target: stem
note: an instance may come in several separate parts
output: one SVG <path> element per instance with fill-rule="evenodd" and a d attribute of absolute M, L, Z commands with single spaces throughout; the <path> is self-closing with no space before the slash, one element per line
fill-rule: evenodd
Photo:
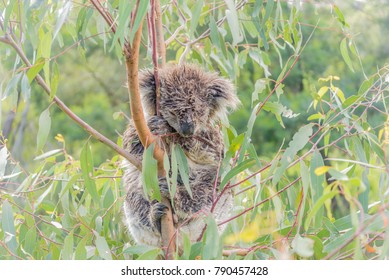
<path fill-rule="evenodd" d="M 154 67 L 153 69 L 154 71 L 154 76 L 156 88 L 155 92 L 156 94 L 156 110 L 157 116 L 160 116 L 160 89 L 158 65 L 157 41 L 156 30 L 156 22 L 155 13 L 156 15 L 155 6 L 155 0 L 151 0 L 151 12 L 149 28 L 149 33 L 151 34 L 152 52 L 152 59 Z"/>
<path fill-rule="evenodd" d="M 124 52 L 126 60 L 127 77 L 131 112 L 137 133 L 142 144 L 146 148 L 153 143 L 156 143 L 154 151 L 154 157 L 157 161 L 158 165 L 158 172 L 161 177 L 165 174 L 163 164 L 164 152 L 157 143 L 158 138 L 151 134 L 150 130 L 145 120 L 140 96 L 138 72 L 139 64 L 139 51 L 141 42 L 143 19 L 136 33 L 131 47 L 127 42 L 124 47 Z M 168 211 L 161 217 L 161 231 L 162 247 L 166 249 L 166 259 L 173 259 L 176 248 L 176 245 L 174 241 L 175 227 L 174 229 L 172 210 L 169 199 L 163 198 L 162 203 L 168 207 Z"/>
<path fill-rule="evenodd" d="M 68 107 L 65 104 L 61 99 L 56 96 L 54 96 L 53 100 L 59 108 L 73 120 L 82 128 L 89 134 L 96 139 L 111 148 L 119 154 L 125 158 L 138 169 L 141 170 L 141 162 L 125 150 L 120 147 L 115 143 L 111 140 L 106 137 L 92 127 L 78 116 Z M 33 66 L 21 48 L 10 36 L 6 35 L 5 37 L 0 37 L 0 41 L 5 43 L 9 45 L 14 49 L 21 59 L 26 65 L 29 69 Z M 44 80 L 41 75 L 38 74 L 35 78 L 36 81 L 50 97 L 51 91 L 49 87 Z"/>
<path fill-rule="evenodd" d="M 160 0 L 154 0 L 155 2 L 155 9 L 154 9 L 156 17 L 155 19 L 156 27 L 156 33 L 158 52 L 161 59 L 161 65 L 162 69 L 165 66 L 166 62 L 166 46 L 164 40 L 162 24 L 162 20 L 161 9 Z"/>

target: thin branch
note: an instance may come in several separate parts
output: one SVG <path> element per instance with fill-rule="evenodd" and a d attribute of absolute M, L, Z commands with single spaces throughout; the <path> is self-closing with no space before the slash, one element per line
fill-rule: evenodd
<path fill-rule="evenodd" d="M 161 59 L 161 65 L 162 69 L 165 66 L 166 62 L 166 46 L 164 40 L 162 22 L 162 18 L 160 0 L 154 0 L 155 2 L 155 8 L 154 8 L 156 19 L 155 17 L 156 31 L 156 37 L 157 41 L 158 53 Z"/>
<path fill-rule="evenodd" d="M 89 134 L 99 141 L 111 148 L 126 159 L 137 168 L 141 171 L 141 162 L 135 157 L 120 147 L 114 142 L 103 135 L 83 120 L 67 107 L 63 101 L 56 96 L 54 96 L 53 100 L 59 108 L 73 120 L 82 128 Z M 11 46 L 17 53 L 26 66 L 30 68 L 33 66 L 29 60 L 20 46 L 19 46 L 11 37 L 7 36 L 3 38 L 6 39 L 1 41 Z M 42 77 L 38 74 L 35 79 L 37 82 L 50 97 L 51 90 Z"/>
<path fill-rule="evenodd" d="M 132 45 L 126 43 L 123 52 L 125 54 L 128 85 L 130 103 L 131 113 L 137 133 L 142 144 L 146 148 L 155 142 L 154 157 L 157 161 L 158 165 L 158 173 L 163 176 L 165 172 L 164 171 L 163 161 L 164 157 L 164 152 L 157 143 L 158 138 L 151 134 L 151 132 L 145 120 L 142 105 L 140 98 L 139 81 L 138 73 L 139 71 L 139 51 L 141 42 L 143 19 L 135 35 Z M 174 239 L 175 230 L 173 220 L 172 210 L 170 202 L 167 198 L 163 198 L 162 203 L 168 207 L 168 211 L 161 217 L 161 232 L 162 246 L 166 251 L 166 259 L 173 259 L 176 249 L 176 245 Z"/>
<path fill-rule="evenodd" d="M 270 196 L 258 203 L 253 206 L 246 209 L 238 214 L 234 216 L 229 218 L 229 219 L 218 224 L 218 226 L 225 224 L 237 218 L 254 209 L 266 202 L 270 200 L 276 196 L 283 192 L 292 186 L 296 183 L 301 179 L 301 176 L 300 176 L 292 182 L 274 194 Z"/>
<path fill-rule="evenodd" d="M 156 107 L 156 112 L 158 117 L 160 114 L 160 89 L 158 63 L 157 42 L 156 20 L 155 1 L 157 0 L 151 0 L 151 14 L 149 23 L 148 28 L 149 26 L 149 33 L 151 38 L 152 50 L 152 59 L 154 67 L 154 77 L 155 81 Z"/>

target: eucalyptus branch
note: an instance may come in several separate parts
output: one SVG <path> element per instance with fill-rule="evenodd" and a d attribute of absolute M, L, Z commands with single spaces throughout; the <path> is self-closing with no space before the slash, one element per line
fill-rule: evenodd
<path fill-rule="evenodd" d="M 159 139 L 152 134 L 145 120 L 142 105 L 140 98 L 139 81 L 138 73 L 139 71 L 139 52 L 141 41 L 143 20 L 142 20 L 133 40 L 132 45 L 128 43 L 125 44 L 123 52 L 125 56 L 130 104 L 131 112 L 135 127 L 140 140 L 143 146 L 146 148 L 155 142 L 154 157 L 157 161 L 158 165 L 158 173 L 163 176 L 165 172 L 163 164 L 164 152 L 160 147 L 157 141 Z M 161 217 L 161 233 L 162 245 L 166 250 L 166 259 L 172 259 L 176 249 L 176 247 L 174 240 L 175 228 L 174 229 L 172 210 L 169 199 L 163 198 L 162 203 L 168 207 L 168 211 Z M 136 8 L 135 15 L 137 10 Z"/>
<path fill-rule="evenodd" d="M 141 170 L 141 162 L 125 150 L 120 147 L 115 143 L 111 140 L 106 137 L 92 127 L 78 116 L 60 99 L 56 96 L 54 96 L 53 100 L 59 108 L 73 120 L 82 128 L 89 134 L 99 141 L 111 148 L 126 159 L 137 168 Z M 33 66 L 27 57 L 22 49 L 10 36 L 6 35 L 1 41 L 9 45 L 13 48 L 24 63 L 29 69 Z M 35 78 L 36 81 L 50 97 L 51 90 L 44 80 L 41 75 L 38 74 Z"/>
<path fill-rule="evenodd" d="M 296 183 L 301 179 L 301 176 L 300 176 L 292 182 L 274 194 L 270 196 L 258 203 L 246 209 L 239 213 L 234 216 L 230 217 L 229 219 L 219 223 L 218 226 L 225 224 L 237 218 L 254 209 L 268 201 L 277 196 L 292 186 Z"/>
<path fill-rule="evenodd" d="M 160 0 L 154 0 L 155 4 L 155 5 L 154 9 L 156 18 L 155 17 L 156 31 L 156 36 L 158 51 L 158 53 L 161 59 L 161 65 L 162 69 L 165 66 L 166 62 L 166 47 L 163 34 L 162 19 L 161 9 Z"/>
<path fill-rule="evenodd" d="M 151 38 L 152 50 L 152 59 L 154 67 L 154 76 L 155 82 L 156 88 L 155 86 L 156 102 L 156 112 L 159 117 L 160 113 L 160 89 L 158 63 L 157 42 L 156 20 L 155 1 L 157 0 L 151 0 L 151 12 L 150 19 L 148 27 L 149 27 L 149 33 Z"/>

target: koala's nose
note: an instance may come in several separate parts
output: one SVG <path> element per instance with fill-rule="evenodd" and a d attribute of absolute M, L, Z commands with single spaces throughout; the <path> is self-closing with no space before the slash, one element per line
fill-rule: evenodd
<path fill-rule="evenodd" d="M 189 136 L 193 135 L 194 131 L 194 127 L 193 123 L 185 122 L 184 121 L 181 125 L 181 134 L 184 136 Z"/>

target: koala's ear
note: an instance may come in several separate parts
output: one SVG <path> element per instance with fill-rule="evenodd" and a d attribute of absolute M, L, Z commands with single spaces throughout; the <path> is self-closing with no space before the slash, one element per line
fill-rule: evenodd
<path fill-rule="evenodd" d="M 223 78 L 218 77 L 211 82 L 208 87 L 209 96 L 210 100 L 210 103 L 214 110 L 214 114 L 222 114 L 226 113 L 228 109 L 234 110 L 241 104 L 238 98 L 235 93 L 235 89 L 233 85 L 230 81 Z"/>
<path fill-rule="evenodd" d="M 155 115 L 156 99 L 156 87 L 154 74 L 151 70 L 146 70 L 139 73 L 139 83 L 142 102 L 144 109 L 150 116 Z"/>

